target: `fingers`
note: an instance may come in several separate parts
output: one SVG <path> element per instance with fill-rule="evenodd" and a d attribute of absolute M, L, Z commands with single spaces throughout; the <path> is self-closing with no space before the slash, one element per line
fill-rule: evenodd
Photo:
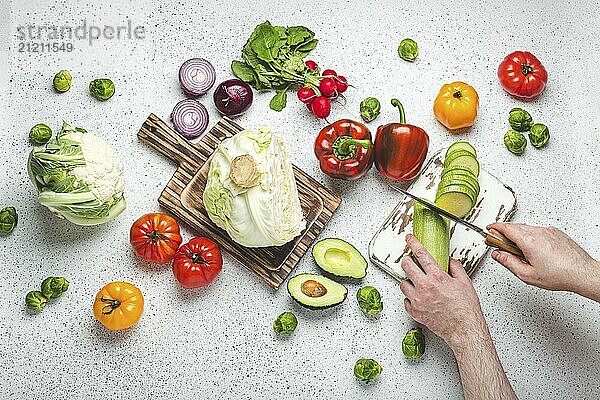
<path fill-rule="evenodd" d="M 425 278 L 424 272 L 415 263 L 410 256 L 405 256 L 401 262 L 401 267 L 404 271 L 408 279 L 409 279 L 413 282 L 417 282 Z"/>
<path fill-rule="evenodd" d="M 526 244 L 524 240 L 526 237 L 530 237 L 534 228 L 528 225 L 516 223 L 502 223 L 498 222 L 498 223 L 491 224 L 486 227 L 489 230 L 494 229 L 501 233 L 520 247 Z"/>
<path fill-rule="evenodd" d="M 416 293 L 416 289 L 410 280 L 404 280 L 400 282 L 400 289 L 405 296 L 409 299 L 415 298 L 414 297 Z"/>
<path fill-rule="evenodd" d="M 451 258 L 449 264 L 449 275 L 456 279 L 463 281 L 470 281 L 470 279 L 465 270 L 463 266 L 458 260 Z"/>
<path fill-rule="evenodd" d="M 411 233 L 406 236 L 406 241 L 412 253 L 417 260 L 419 264 L 427 274 L 431 274 L 435 275 L 440 273 L 441 269 L 433 257 L 417 239 Z"/>
<path fill-rule="evenodd" d="M 521 280 L 527 283 L 527 277 L 530 270 L 532 268 L 529 264 L 525 263 L 517 257 L 507 252 L 502 251 L 498 250 L 494 250 L 491 255 L 494 260 L 501 264 L 512 272 L 516 276 Z"/>
<path fill-rule="evenodd" d="M 414 310 L 410 301 L 408 298 L 405 298 L 404 301 L 405 308 L 409 315 L 414 318 L 413 315 Z"/>

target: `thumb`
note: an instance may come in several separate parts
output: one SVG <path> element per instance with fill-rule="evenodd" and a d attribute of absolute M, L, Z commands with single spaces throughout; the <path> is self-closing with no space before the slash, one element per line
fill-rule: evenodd
<path fill-rule="evenodd" d="M 507 252 L 496 250 L 492 251 L 492 258 L 512 272 L 516 277 L 525 282 L 526 282 L 526 278 L 530 268 L 532 268 L 529 264 L 525 263 L 517 257 Z"/>

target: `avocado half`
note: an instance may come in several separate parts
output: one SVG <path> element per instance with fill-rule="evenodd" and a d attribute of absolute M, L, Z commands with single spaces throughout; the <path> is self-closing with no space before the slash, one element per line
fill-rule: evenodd
<path fill-rule="evenodd" d="M 341 239 L 335 238 L 327 238 L 316 243 L 313 247 L 312 254 L 316 262 L 320 268 L 329 273 L 336 276 L 356 278 L 362 278 L 366 276 L 368 264 L 366 260 L 358 250 L 351 244 Z"/>
<path fill-rule="evenodd" d="M 288 280 L 287 288 L 290 295 L 294 300 L 304 307 L 315 310 L 324 309 L 343 303 L 347 296 L 347 287 L 321 275 L 304 273 L 294 276 Z"/>

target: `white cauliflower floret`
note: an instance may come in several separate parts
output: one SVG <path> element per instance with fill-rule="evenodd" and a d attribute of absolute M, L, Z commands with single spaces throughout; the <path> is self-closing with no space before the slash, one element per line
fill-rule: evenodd
<path fill-rule="evenodd" d="M 74 132 L 64 137 L 80 142 L 82 151 L 87 164 L 83 167 L 77 167 L 71 171 L 78 179 L 84 181 L 88 186 L 94 195 L 103 203 L 109 201 L 122 195 L 124 188 L 122 176 L 123 170 L 123 165 L 118 154 L 115 151 L 106 141 L 88 132 Z"/>

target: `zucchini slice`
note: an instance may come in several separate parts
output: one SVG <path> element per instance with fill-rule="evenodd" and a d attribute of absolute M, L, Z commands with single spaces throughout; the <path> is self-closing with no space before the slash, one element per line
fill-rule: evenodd
<path fill-rule="evenodd" d="M 479 176 L 480 167 L 477 159 L 470 155 L 466 156 L 465 155 L 455 158 L 450 162 L 448 163 L 447 168 L 459 167 L 466 168 L 471 170 L 475 176 Z"/>
<path fill-rule="evenodd" d="M 413 216 L 413 234 L 423 245 L 434 258 L 443 271 L 448 272 L 450 245 L 450 239 L 449 222 L 443 217 L 427 207 L 415 202 Z"/>
<path fill-rule="evenodd" d="M 447 155 L 444 161 L 444 166 L 448 166 L 453 160 L 459 157 L 471 157 L 476 159 L 476 157 L 471 153 L 467 151 L 463 150 L 457 150 Z"/>
<path fill-rule="evenodd" d="M 454 184 L 466 184 L 472 188 L 477 195 L 479 194 L 480 190 L 480 186 L 476 178 L 474 180 L 472 174 L 463 174 L 456 172 L 455 173 L 449 174 L 444 175 L 444 176 L 440 182 L 438 188 L 445 186 L 450 186 Z"/>
<path fill-rule="evenodd" d="M 436 197 L 436 205 L 453 214 L 461 218 L 467 215 L 473 207 L 475 203 L 475 199 L 471 188 L 467 186 L 459 185 L 454 185 L 440 188 Z"/>
<path fill-rule="evenodd" d="M 448 155 L 457 150 L 464 150 L 469 152 L 475 156 L 476 157 L 477 157 L 477 153 L 475 148 L 469 143 L 465 141 L 460 141 L 452 144 L 448 149 L 446 153 L 446 157 L 447 159 Z"/>

